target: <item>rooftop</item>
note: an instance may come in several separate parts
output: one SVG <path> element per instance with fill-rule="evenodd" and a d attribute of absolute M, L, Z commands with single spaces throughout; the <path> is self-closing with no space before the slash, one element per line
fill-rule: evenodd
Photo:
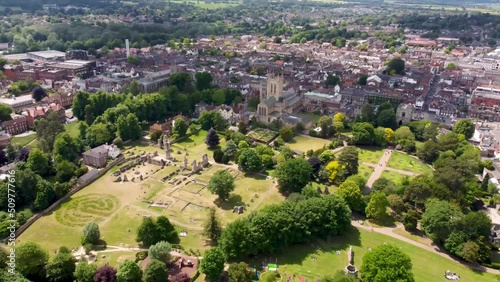
<path fill-rule="evenodd" d="M 30 101 L 33 102 L 31 95 L 26 95 L 17 97 L 9 98 L 0 98 L 0 103 L 7 105 L 14 105 L 19 103 L 28 102 Z"/>

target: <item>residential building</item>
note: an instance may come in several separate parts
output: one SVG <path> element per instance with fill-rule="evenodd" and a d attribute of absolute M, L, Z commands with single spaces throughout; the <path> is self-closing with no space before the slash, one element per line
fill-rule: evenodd
<path fill-rule="evenodd" d="M 139 91 L 143 93 L 151 93 L 157 91 L 162 87 L 163 87 L 167 86 L 169 77 L 171 73 L 175 73 L 173 72 L 171 67 L 171 69 L 164 70 L 159 72 L 151 73 L 148 74 L 143 78 L 139 80 Z"/>
<path fill-rule="evenodd" d="M 102 145 L 95 148 L 91 149 L 87 151 L 82 154 L 83 158 L 83 162 L 86 166 L 87 165 L 99 168 L 105 167 L 107 163 L 108 155 L 108 149 L 104 146 L 106 145 Z"/>
<path fill-rule="evenodd" d="M 9 98 L 0 98 L 0 103 L 9 106 L 13 109 L 14 113 L 22 110 L 32 105 L 34 100 L 32 99 L 31 95 L 24 95 L 22 96 L 15 97 Z"/>
<path fill-rule="evenodd" d="M 478 86 L 473 92 L 471 98 L 471 103 L 469 106 L 469 116 L 473 118 L 478 118 L 483 120 L 494 121 L 500 121 L 500 85 L 489 85 L 487 86 Z"/>
<path fill-rule="evenodd" d="M 27 118 L 23 116 L 19 116 L 18 118 L 14 118 L 14 119 L 2 122 L 1 126 L 4 131 L 9 134 L 14 135 L 22 133 L 27 131 L 28 127 Z"/>

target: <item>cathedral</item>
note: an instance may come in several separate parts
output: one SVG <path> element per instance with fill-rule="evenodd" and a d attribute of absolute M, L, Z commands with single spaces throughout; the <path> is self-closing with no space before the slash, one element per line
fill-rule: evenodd
<path fill-rule="evenodd" d="M 294 88 L 289 88 L 285 90 L 286 86 L 282 71 L 280 70 L 273 70 L 268 73 L 267 82 L 267 87 L 265 88 L 261 86 L 260 93 L 260 102 L 257 108 L 257 113 L 256 113 L 258 121 L 267 124 L 277 120 L 282 120 L 287 117 L 300 110 L 302 106 L 301 98 L 298 92 Z"/>

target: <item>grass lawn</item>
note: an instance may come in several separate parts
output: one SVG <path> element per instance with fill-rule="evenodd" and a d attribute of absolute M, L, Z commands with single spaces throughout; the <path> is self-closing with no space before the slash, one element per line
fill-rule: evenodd
<path fill-rule="evenodd" d="M 393 182 L 397 184 L 401 184 L 402 180 L 406 177 L 410 177 L 396 172 L 384 170 L 381 175 L 380 177 L 383 177 L 393 181 Z"/>
<path fill-rule="evenodd" d="M 11 144 L 16 145 L 25 146 L 36 139 L 38 134 L 34 133 L 33 134 L 25 136 L 20 137 L 16 136 L 12 137 L 11 142 Z"/>
<path fill-rule="evenodd" d="M 316 150 L 328 145 L 331 141 L 324 139 L 307 136 L 299 135 L 301 136 L 295 136 L 294 139 L 287 143 L 286 142 L 286 146 L 290 147 L 292 150 L 296 150 L 300 151 L 305 152 L 310 149 L 315 150 Z"/>
<path fill-rule="evenodd" d="M 201 2 L 197 3 L 191 2 L 196 6 L 206 9 L 218 9 L 222 8 L 231 7 L 239 5 L 239 3 L 219 3 Z"/>
<path fill-rule="evenodd" d="M 384 148 L 374 147 L 361 147 L 363 148 L 359 148 L 359 160 L 362 162 L 377 164 L 381 158 L 385 150 Z"/>
<path fill-rule="evenodd" d="M 110 174 L 119 169 L 116 167 L 100 178 L 74 195 L 54 211 L 38 220 L 18 238 L 23 242 L 28 241 L 37 242 L 50 253 L 62 245 L 71 248 L 80 246 L 81 232 L 85 223 L 94 221 L 99 224 L 102 238 L 110 246 L 136 247 L 136 231 L 144 216 L 167 216 L 178 228 L 188 232 L 189 236 L 181 239 L 181 245 L 186 248 L 199 249 L 205 247 L 200 231 L 206 216 L 207 207 L 216 207 L 223 224 L 226 224 L 270 204 L 282 202 L 284 198 L 274 186 L 273 180 L 262 176 L 246 175 L 230 167 L 217 164 L 210 160 L 211 166 L 185 179 L 185 171 L 173 176 L 171 180 L 160 182 L 161 178 L 178 169 L 181 162 L 177 162 L 177 166 L 166 166 L 163 170 L 158 166 L 151 164 L 141 165 L 122 173 L 121 177 L 127 176 L 129 182 L 114 182 L 116 178 Z M 227 170 L 236 178 L 234 191 L 229 199 L 222 203 L 204 187 L 217 170 Z M 172 145 L 174 157 L 181 161 L 186 152 L 189 161 L 195 160 L 200 161 L 203 154 L 207 153 L 211 160 L 212 155 L 203 142 L 205 131 L 200 134 Z M 127 157 L 132 152 L 139 155 L 142 151 L 153 152 L 160 150 L 147 144 L 136 142 L 136 146 L 128 145 L 128 151 L 124 153 Z M 246 205 L 247 209 L 242 216 L 232 212 L 233 206 Z M 138 174 L 142 174 L 145 180 L 138 180 Z M 152 200 L 157 206 L 149 206 Z M 176 151 L 181 151 L 180 156 Z"/>
<path fill-rule="evenodd" d="M 302 113 L 298 113 L 297 116 L 304 118 L 310 119 L 314 125 L 315 123 L 316 125 L 317 121 L 321 118 L 321 115 L 316 114 L 307 112 L 300 112 Z"/>
<path fill-rule="evenodd" d="M 461 281 L 488 282 L 494 281 L 495 275 L 484 273 L 477 273 L 455 262 L 415 246 L 400 241 L 382 234 L 352 228 L 350 232 L 342 236 L 331 238 L 330 242 L 319 240 L 310 244 L 291 247 L 286 249 L 285 253 L 278 254 L 278 256 L 267 257 L 267 262 L 262 257 L 249 262 L 250 266 L 258 266 L 261 262 L 270 263 L 278 263 L 280 273 L 286 273 L 282 281 L 287 277 L 295 274 L 296 278 L 291 281 L 299 281 L 300 277 L 313 281 L 320 279 L 326 275 L 330 275 L 339 270 L 343 270 L 347 263 L 347 252 L 349 246 L 353 246 L 355 265 L 358 269 L 361 268 L 362 258 L 369 248 L 374 248 L 382 244 L 387 243 L 400 247 L 402 251 L 411 257 L 413 265 L 413 271 L 416 282 L 443 282 L 448 281 L 443 276 L 444 271 L 449 270 L 456 272 L 460 275 Z M 335 251 L 341 251 L 338 256 Z M 316 260 L 312 260 L 313 256 Z"/>
<path fill-rule="evenodd" d="M 79 123 L 80 122 L 76 121 L 64 125 L 66 131 L 71 137 L 75 138 L 79 136 L 79 130 L 78 125 L 79 127 Z"/>
<path fill-rule="evenodd" d="M 360 164 L 358 168 L 358 174 L 362 176 L 367 180 L 369 179 L 374 170 L 372 167 L 362 164 Z"/>
<path fill-rule="evenodd" d="M 422 244 L 429 245 L 430 247 L 429 240 L 428 238 L 427 240 L 422 237 L 423 233 L 422 232 L 418 230 L 417 233 L 414 234 L 409 232 L 404 229 L 404 227 L 399 227 L 401 228 L 394 229 L 392 232 L 405 237 L 409 239 L 413 240 Z"/>
<path fill-rule="evenodd" d="M 124 261 L 128 259 L 134 261 L 135 261 L 135 254 L 140 251 L 118 251 L 114 252 L 98 253 L 97 262 L 98 267 L 106 264 L 107 263 L 111 266 L 118 268 Z M 101 256 L 105 256 L 104 258 Z"/>
<path fill-rule="evenodd" d="M 398 169 L 403 170 L 409 171 L 421 174 L 429 174 L 433 171 L 429 166 L 425 164 L 418 159 L 414 157 L 401 152 L 393 152 L 387 164 L 387 166 Z"/>

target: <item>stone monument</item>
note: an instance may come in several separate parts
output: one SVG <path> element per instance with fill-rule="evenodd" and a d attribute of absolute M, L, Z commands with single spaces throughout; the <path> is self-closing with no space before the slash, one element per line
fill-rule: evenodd
<path fill-rule="evenodd" d="M 188 163 L 188 161 L 187 156 L 184 156 L 184 169 L 187 169 Z"/>
<path fill-rule="evenodd" d="M 168 137 L 164 137 L 163 141 L 163 145 L 166 155 L 166 159 L 170 160 L 172 157 L 171 158 L 170 145 L 170 140 L 169 142 Z"/>
<path fill-rule="evenodd" d="M 204 154 L 202 157 L 202 163 L 203 167 L 205 167 L 209 165 L 208 158 L 207 154 Z"/>

